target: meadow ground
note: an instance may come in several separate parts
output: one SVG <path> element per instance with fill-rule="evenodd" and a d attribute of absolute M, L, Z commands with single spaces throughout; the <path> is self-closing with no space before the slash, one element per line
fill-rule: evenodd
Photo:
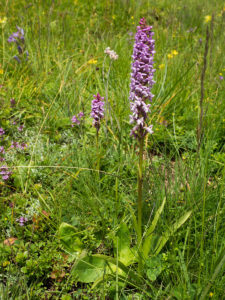
<path fill-rule="evenodd" d="M 35 1 L 16 0 L 1 1 L 0 70 L 0 252 L 0 300 L 50 299 L 225 299 L 225 190 L 225 115 L 224 87 L 225 77 L 225 8 L 223 0 L 157 0 L 81 0 Z M 133 45 L 137 26 L 143 16 L 149 25 L 153 26 L 155 46 L 153 99 L 148 121 L 153 127 L 154 134 L 144 137 L 143 163 L 142 202 L 142 223 L 136 218 L 138 207 L 137 179 L 140 174 L 139 142 L 131 135 L 129 90 Z M 99 92 L 105 102 L 105 114 L 97 135 L 90 115 L 93 96 Z M 118 54 L 118 59 L 113 60 L 104 51 L 108 46 Z"/>

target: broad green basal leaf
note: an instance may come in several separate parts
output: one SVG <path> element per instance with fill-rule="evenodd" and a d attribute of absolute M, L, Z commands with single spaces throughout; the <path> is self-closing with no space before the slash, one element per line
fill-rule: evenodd
<path fill-rule="evenodd" d="M 60 241 L 66 251 L 70 253 L 70 254 L 81 253 L 82 249 L 83 249 L 83 245 L 80 239 L 77 235 L 77 231 L 75 227 L 66 223 L 62 223 L 59 228 L 59 235 Z"/>
<path fill-rule="evenodd" d="M 118 260 L 127 266 L 136 261 L 135 258 L 135 250 L 130 248 L 131 240 L 130 233 L 126 224 L 125 223 L 121 223 L 120 226 L 119 230 L 118 230 L 113 242 L 114 242 L 114 256 L 116 257 L 118 253 Z"/>
<path fill-rule="evenodd" d="M 96 281 L 99 278 L 103 276 L 103 274 L 107 272 L 107 264 L 104 258 L 98 257 L 91 255 L 93 256 L 87 256 L 82 259 L 79 260 L 72 270 L 73 275 L 75 275 L 80 282 L 88 283 Z"/>

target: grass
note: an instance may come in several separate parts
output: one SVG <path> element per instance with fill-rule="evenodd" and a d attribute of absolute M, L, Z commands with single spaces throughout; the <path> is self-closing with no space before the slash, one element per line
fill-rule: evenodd
<path fill-rule="evenodd" d="M 8 17 L 1 25 L 0 126 L 6 132 L 0 143 L 6 150 L 6 164 L 14 169 L 9 181 L 0 180 L 0 271 L 0 299 L 7 299 L 223 299 L 225 282 L 224 271 L 224 257 L 225 241 L 224 237 L 225 205 L 224 185 L 225 167 L 224 140 L 225 126 L 224 81 L 219 78 L 225 75 L 225 60 L 223 55 L 225 10 L 223 1 L 171 1 L 104 1 L 16 1 L 1 3 L 1 18 Z M 141 17 L 146 17 L 147 23 L 153 25 L 156 43 L 154 99 L 152 104 L 149 124 L 153 124 L 154 134 L 145 139 L 143 170 L 143 233 L 145 233 L 165 198 L 167 202 L 154 231 L 155 239 L 188 211 L 192 210 L 192 215 L 167 242 L 159 254 L 147 259 L 141 286 L 132 284 L 130 274 L 137 274 L 137 264 L 129 265 L 129 273 L 124 284 L 119 268 L 120 249 L 126 249 L 127 241 L 123 234 L 122 224 L 126 225 L 130 235 L 129 248 L 134 249 L 136 238 L 131 211 L 136 211 L 137 186 L 138 145 L 130 135 L 129 113 L 129 90 L 131 57 L 136 27 Z M 75 227 L 76 236 L 87 253 L 114 256 L 117 261 L 115 276 L 104 273 L 103 280 L 92 288 L 92 283 L 81 282 L 73 270 L 76 260 L 61 243 L 59 228 L 63 221 Z M 96 155 L 96 134 L 90 116 L 92 98 L 98 92 L 107 98 L 111 108 L 99 131 L 99 148 Z M 16 46 L 7 42 L 8 37 L 16 30 L 16 25 L 24 28 L 26 48 L 29 52 L 29 60 L 19 64 L 12 57 L 17 54 Z M 197 130 L 200 118 L 201 81 L 207 25 L 211 34 L 204 83 L 202 142 L 198 152 Z M 81 111 L 86 114 L 82 126 L 71 128 L 71 117 Z M 119 60 L 111 62 L 103 52 L 108 45 L 118 53 Z M 29 146 L 23 151 L 10 148 L 11 141 L 26 142 Z M 24 226 L 19 226 L 17 219 L 22 216 L 27 217 L 28 221 Z M 15 107 L 10 106 L 10 98 L 16 99 Z M 16 127 L 25 124 L 23 131 L 19 132 Z M 211 21 L 205 16 L 214 16 Z M 98 159 L 101 164 L 98 173 Z M 11 125 L 14 120 L 19 125 Z"/>

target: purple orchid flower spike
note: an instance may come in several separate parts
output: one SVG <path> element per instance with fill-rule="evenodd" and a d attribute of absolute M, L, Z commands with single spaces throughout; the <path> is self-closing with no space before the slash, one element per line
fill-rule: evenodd
<path fill-rule="evenodd" d="M 97 132 L 99 131 L 100 127 L 100 122 L 101 120 L 104 116 L 104 107 L 105 103 L 101 100 L 104 100 L 104 97 L 101 97 L 99 93 L 96 94 L 98 95 L 93 95 L 94 99 L 92 102 L 92 107 L 91 116 L 93 119 L 93 126 L 96 128 Z"/>
<path fill-rule="evenodd" d="M 150 111 L 150 101 L 151 103 L 154 96 L 151 92 L 151 88 L 155 82 L 153 79 L 153 75 L 155 71 L 153 67 L 153 61 L 155 42 L 153 39 L 154 32 L 152 32 L 152 26 L 147 26 L 144 17 L 140 21 L 140 26 L 137 26 L 137 32 L 135 36 L 135 41 L 132 58 L 133 58 L 131 78 L 130 91 L 130 98 L 131 102 L 130 104 L 132 115 L 130 115 L 130 123 L 134 123 L 134 127 L 131 131 L 131 135 L 132 135 L 136 138 L 142 138 L 148 133 L 153 134 L 152 125 L 148 127 L 146 125 L 147 116 Z"/>

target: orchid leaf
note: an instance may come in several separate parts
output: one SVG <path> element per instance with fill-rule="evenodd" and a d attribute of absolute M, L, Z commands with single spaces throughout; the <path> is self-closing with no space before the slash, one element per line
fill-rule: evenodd
<path fill-rule="evenodd" d="M 126 224 L 127 223 L 122 222 L 120 225 L 120 226 L 119 230 L 118 230 L 113 242 L 114 242 L 114 256 L 116 257 L 117 252 L 118 254 L 118 260 L 122 262 L 123 264 L 127 266 L 134 262 L 135 262 L 135 254 L 133 249 L 133 252 L 130 246 L 131 242 L 131 238 L 130 233 Z"/>
<path fill-rule="evenodd" d="M 80 239 L 77 235 L 78 234 L 76 229 L 75 227 L 71 225 L 66 223 L 62 223 L 59 228 L 59 238 L 62 245 L 67 252 L 71 254 L 80 253 L 83 249 L 84 248 L 82 243 Z"/>
<path fill-rule="evenodd" d="M 78 261 L 78 262 L 74 267 L 72 270 L 72 274 L 76 276 L 79 282 L 89 283 L 97 280 L 102 277 L 104 273 L 106 273 L 108 268 L 105 259 L 91 255 L 92 256 L 86 256 Z"/>
<path fill-rule="evenodd" d="M 186 222 L 191 215 L 192 213 L 192 211 L 188 211 L 188 212 L 184 214 L 181 218 L 172 225 L 170 226 L 168 230 L 164 232 L 162 236 L 160 237 L 154 250 L 154 254 L 156 255 L 160 253 L 161 250 L 172 235 Z"/>
<path fill-rule="evenodd" d="M 158 222 L 160 216 L 163 211 L 166 202 L 166 198 L 165 197 L 161 205 L 157 211 L 155 215 L 151 225 L 148 229 L 145 236 L 145 240 L 143 244 L 143 249 L 142 247 L 143 255 L 146 259 L 147 258 L 149 253 L 152 246 L 152 240 L 155 228 Z"/>

